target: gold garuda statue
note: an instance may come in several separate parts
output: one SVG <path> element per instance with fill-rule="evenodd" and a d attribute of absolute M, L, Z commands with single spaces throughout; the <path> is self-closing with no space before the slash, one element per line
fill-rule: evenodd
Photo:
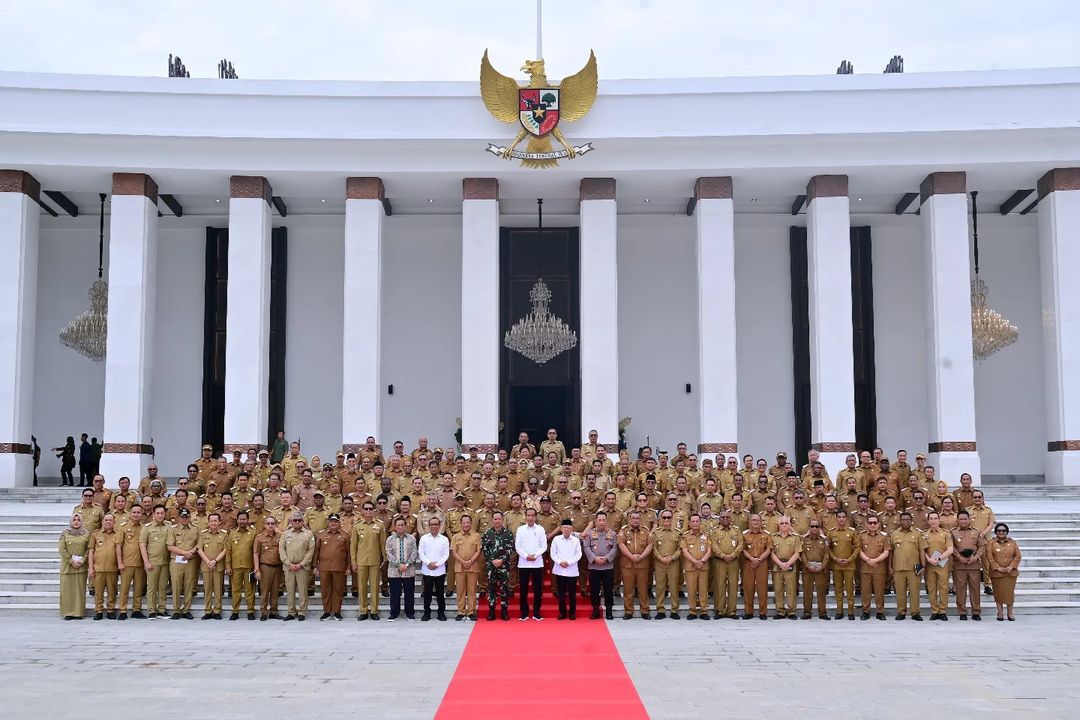
<path fill-rule="evenodd" d="M 589 112 L 596 97 L 598 81 L 595 55 L 591 50 L 588 62 L 580 71 L 557 84 L 547 81 L 543 60 L 527 60 L 519 70 L 531 76 L 529 83 L 521 86 L 512 78 L 501 74 L 493 68 L 486 49 L 481 62 L 481 94 L 488 110 L 496 120 L 508 123 L 518 122 L 521 128 L 513 142 L 505 147 L 490 144 L 486 150 L 500 157 L 520 159 L 523 167 L 543 168 L 557 166 L 560 158 L 573 158 L 593 150 L 591 142 L 577 147 L 567 142 L 558 127 L 560 121 L 572 122 L 581 119 Z M 551 135 L 563 146 L 559 151 L 552 148 Z M 527 136 L 528 141 L 525 152 L 515 149 Z"/>

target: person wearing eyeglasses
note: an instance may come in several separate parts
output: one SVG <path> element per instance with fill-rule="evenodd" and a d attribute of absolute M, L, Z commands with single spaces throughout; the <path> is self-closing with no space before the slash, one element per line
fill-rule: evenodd
<path fill-rule="evenodd" d="M 799 557 L 802 570 L 803 590 L 803 610 L 802 619 L 807 620 L 812 618 L 813 602 L 816 596 L 817 602 L 818 617 L 823 620 L 830 620 L 827 610 L 826 601 L 829 574 L 830 544 L 823 532 L 823 520 L 811 520 L 807 536 L 803 540 L 803 550 Z"/>
<path fill-rule="evenodd" d="M 659 526 L 653 529 L 652 534 L 653 554 L 656 560 L 655 568 L 655 594 L 657 611 L 655 618 L 664 619 L 669 616 L 664 611 L 664 603 L 667 598 L 671 619 L 679 619 L 679 598 L 681 559 L 681 551 L 680 547 L 681 533 L 673 527 L 673 511 L 664 508 L 659 515 Z"/>
<path fill-rule="evenodd" d="M 289 518 L 289 527 L 282 535 L 279 541 L 279 553 L 283 564 L 288 612 L 284 621 L 296 620 L 301 621 L 305 620 L 308 607 L 308 599 L 307 590 L 308 578 L 315 549 L 315 537 L 303 524 L 303 515 L 297 510 Z"/>
<path fill-rule="evenodd" d="M 859 556 L 862 561 L 861 572 L 862 620 L 868 620 L 870 616 L 871 597 L 874 600 L 877 620 L 884 620 L 884 594 L 887 577 L 887 562 L 890 552 L 889 538 L 881 530 L 881 522 L 878 516 L 870 516 L 866 521 L 865 529 L 859 536 Z"/>
<path fill-rule="evenodd" d="M 278 619 L 278 594 L 277 589 L 281 581 L 282 563 L 279 546 L 281 534 L 278 528 L 278 520 L 271 515 L 265 518 L 263 530 L 256 538 L 253 549 L 256 579 L 259 584 L 261 607 L 260 621 L 271 619 Z"/>

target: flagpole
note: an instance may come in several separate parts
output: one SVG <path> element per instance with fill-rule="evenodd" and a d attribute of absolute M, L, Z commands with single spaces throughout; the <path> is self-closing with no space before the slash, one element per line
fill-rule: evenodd
<path fill-rule="evenodd" d="M 542 41 L 542 0 L 537 0 L 536 5 L 536 60 L 543 60 Z"/>

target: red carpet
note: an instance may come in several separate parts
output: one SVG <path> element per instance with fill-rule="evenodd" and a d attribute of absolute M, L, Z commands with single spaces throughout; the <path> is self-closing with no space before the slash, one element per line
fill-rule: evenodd
<path fill-rule="evenodd" d="M 555 717 L 565 720 L 617 717 L 621 720 L 647 719 L 648 715 L 624 666 L 604 620 L 588 620 L 591 609 L 588 599 L 578 597 L 577 621 L 556 621 L 557 606 L 550 589 L 546 589 L 543 605 L 543 621 L 519 621 L 517 596 L 510 603 L 511 621 L 486 621 L 487 601 L 480 602 L 480 614 L 449 686 L 435 717 L 440 720 L 470 720 L 491 715 L 494 707 L 518 720 Z"/>

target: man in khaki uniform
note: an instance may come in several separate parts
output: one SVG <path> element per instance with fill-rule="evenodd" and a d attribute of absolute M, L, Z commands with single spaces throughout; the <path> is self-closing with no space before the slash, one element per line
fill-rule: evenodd
<path fill-rule="evenodd" d="M 800 555 L 800 564 L 802 569 L 803 591 L 803 620 L 811 619 L 814 599 L 816 595 L 819 619 L 830 620 L 826 605 L 826 596 L 828 589 L 828 569 L 830 557 L 829 541 L 823 533 L 822 521 L 817 520 L 811 521 L 808 535 L 803 540 L 803 549 Z"/>
<path fill-rule="evenodd" d="M 797 590 L 795 572 L 803 544 L 800 536 L 793 532 L 790 518 L 785 516 L 779 521 L 780 531 L 772 540 L 772 551 L 770 556 L 773 564 L 773 577 L 775 612 L 774 619 L 796 619 Z"/>
<path fill-rule="evenodd" d="M 960 620 L 967 620 L 967 608 L 969 594 L 973 621 L 981 621 L 981 597 L 979 593 L 979 582 L 986 543 L 986 537 L 971 525 L 970 511 L 962 510 L 957 513 L 957 527 L 951 531 L 954 548 L 953 563 L 954 586 L 956 594 L 956 601 Z"/>
<path fill-rule="evenodd" d="M 85 488 L 82 492 L 82 503 L 73 509 L 72 514 L 79 514 L 82 519 L 82 527 L 87 533 L 91 535 L 98 530 L 101 526 L 104 513 L 101 506 L 94 502 L 94 490 L 91 488 Z"/>
<path fill-rule="evenodd" d="M 679 589 L 681 585 L 679 578 L 681 551 L 680 545 L 681 533 L 672 527 L 673 513 L 669 510 L 662 510 L 659 516 L 659 524 L 652 532 L 653 555 L 656 561 L 654 565 L 656 582 L 655 587 L 657 612 L 656 619 L 663 619 L 667 617 L 664 611 L 664 600 L 669 597 L 670 618 L 679 620 Z"/>
<path fill-rule="evenodd" d="M 211 513 L 209 517 L 209 527 L 199 533 L 197 544 L 197 552 L 202 561 L 204 593 L 204 611 L 203 620 L 220 619 L 225 570 L 225 558 L 228 541 L 228 532 L 221 527 L 221 520 L 218 513 Z"/>
<path fill-rule="evenodd" d="M 872 596 L 875 603 L 877 620 L 884 620 L 884 597 L 887 578 L 886 566 L 890 551 L 889 537 L 880 529 L 882 521 L 876 516 L 870 516 L 866 521 L 866 528 L 859 536 L 859 551 L 862 562 L 861 570 L 862 620 L 868 620 L 870 616 L 870 606 Z"/>
<path fill-rule="evenodd" d="M 951 534 L 941 527 L 940 515 L 936 512 L 931 512 L 928 517 L 929 529 L 925 532 L 926 546 L 924 553 L 924 565 L 926 569 L 926 582 L 931 612 L 930 621 L 937 620 L 947 621 L 948 597 L 948 576 L 950 561 L 953 551 L 953 543 Z"/>
<path fill-rule="evenodd" d="M 700 516 L 694 512 L 689 518 L 689 529 L 681 538 L 680 547 L 683 558 L 683 568 L 686 581 L 688 601 L 688 620 L 701 619 L 708 620 L 707 604 L 708 582 L 708 565 L 711 554 L 711 542 L 708 536 L 700 527 Z"/>
<path fill-rule="evenodd" d="M 891 555 L 896 593 L 897 611 L 896 620 L 903 620 L 906 616 L 909 604 L 912 612 L 912 620 L 922 621 L 920 610 L 920 578 L 924 553 L 927 546 L 926 539 L 919 530 L 912 526 L 912 515 L 908 512 L 902 512 L 900 518 L 900 527 L 890 535 Z"/>
<path fill-rule="evenodd" d="M 308 579 L 315 548 L 315 538 L 311 531 L 303 526 L 304 517 L 298 510 L 290 518 L 290 528 L 283 533 L 279 541 L 279 552 L 283 563 L 288 611 L 285 620 L 305 620 L 308 607 L 308 597 L 307 593 Z"/>
<path fill-rule="evenodd" d="M 213 447 L 209 444 L 204 444 L 201 449 L 201 456 L 191 464 L 197 466 L 197 477 L 201 480 L 204 487 L 207 485 L 211 475 L 217 467 L 217 464 L 213 457 Z"/>
<path fill-rule="evenodd" d="M 341 607 L 345 586 L 346 573 L 350 563 L 350 539 L 341 529 L 339 515 L 333 514 L 328 517 L 328 526 L 317 534 L 314 555 L 316 566 L 315 573 L 320 577 L 320 590 L 323 607 L 323 613 L 319 620 L 325 620 L 331 617 L 339 621 L 343 620 Z"/>
<path fill-rule="evenodd" d="M 859 557 L 859 545 L 858 532 L 848 525 L 848 513 L 840 509 L 836 514 L 837 527 L 827 533 L 830 549 L 829 561 L 832 569 L 837 606 L 835 618 L 843 619 L 845 597 L 847 601 L 848 620 L 854 620 L 855 596 L 854 598 L 855 578 Z"/>
<path fill-rule="evenodd" d="M 475 619 L 477 611 L 477 581 L 483 561 L 481 557 L 481 536 L 472 530 L 472 517 L 468 514 L 462 514 L 459 519 L 461 531 L 455 533 L 450 543 L 451 556 L 454 561 L 454 575 L 456 584 L 457 606 L 456 621 L 462 621 L 467 618 Z"/>
<path fill-rule="evenodd" d="M 120 561 L 118 567 L 120 577 L 118 611 L 118 620 L 127 620 L 127 602 L 129 589 L 132 595 L 132 618 L 141 619 L 145 617 L 142 612 L 142 597 L 146 590 L 146 571 L 144 567 L 139 543 L 142 531 L 142 506 L 134 504 L 129 514 L 127 522 L 120 525 L 118 531 L 121 535 L 120 546 Z"/>
<path fill-rule="evenodd" d="M 539 455 L 543 458 L 547 458 L 549 453 L 555 453 L 557 460 L 560 464 L 565 460 L 567 456 L 564 444 L 557 437 L 557 433 L 555 428 L 549 428 L 547 432 L 547 439 L 541 443 Z"/>
<path fill-rule="evenodd" d="M 719 525 L 712 532 L 710 537 L 712 549 L 711 569 L 715 619 L 736 619 L 740 563 L 744 546 L 744 537 L 742 532 L 731 524 L 731 511 L 725 509 L 720 511 L 718 518 Z"/>
<path fill-rule="evenodd" d="M 190 510 L 181 510 L 178 526 L 171 527 L 168 532 L 168 549 L 171 554 L 170 571 L 170 581 L 172 586 L 174 602 L 172 619 L 193 619 L 190 610 L 197 582 L 197 574 L 198 564 L 193 560 L 198 555 L 199 530 L 190 524 Z"/>
<path fill-rule="evenodd" d="M 261 605 L 260 621 L 278 618 L 278 588 L 281 583 L 282 565 L 279 549 L 280 534 L 277 526 L 278 520 L 271 516 L 266 519 L 263 531 L 256 537 L 253 549 L 254 559 L 256 566 L 255 575 L 259 585 Z"/>
<path fill-rule="evenodd" d="M 118 570 L 121 559 L 122 534 L 116 531 L 115 518 L 111 513 L 103 516 L 102 527 L 90 536 L 87 565 L 89 579 L 93 582 L 95 606 L 94 620 L 100 620 L 104 617 L 116 619 L 117 583 Z"/>
<path fill-rule="evenodd" d="M 140 553 L 147 578 L 147 605 L 150 620 L 165 615 L 166 611 L 170 564 L 170 553 L 168 549 L 168 538 L 171 527 L 165 524 L 166 511 L 163 504 L 153 507 L 151 522 L 141 528 L 139 539 Z"/>
<path fill-rule="evenodd" d="M 650 556 L 654 550 L 649 530 L 641 525 L 641 511 L 633 510 L 629 514 L 629 523 L 618 532 L 617 539 L 619 550 L 621 554 L 621 566 L 624 589 L 624 619 L 631 619 L 633 615 L 633 600 L 636 593 L 642 619 L 651 619 L 648 595 L 648 585 L 650 565 Z"/>
<path fill-rule="evenodd" d="M 250 522 L 249 513 L 242 511 L 237 516 L 238 526 L 228 533 L 225 561 L 225 572 L 230 576 L 231 610 L 230 620 L 238 620 L 240 609 L 245 599 L 247 603 L 247 620 L 255 620 L 254 593 L 254 586 L 250 578 L 255 567 L 254 560 L 254 546 L 258 531 Z"/>
<path fill-rule="evenodd" d="M 767 603 L 768 561 L 772 553 L 772 537 L 763 530 L 761 516 L 751 515 L 749 529 L 743 532 L 744 543 L 742 563 L 742 582 L 744 602 L 744 610 L 743 619 L 752 619 L 754 600 L 756 595 L 759 609 L 758 617 L 763 620 L 767 619 Z"/>
<path fill-rule="evenodd" d="M 385 559 L 386 526 L 375 514 L 375 504 L 368 500 L 363 503 L 361 510 L 361 519 L 354 523 L 350 539 L 350 558 L 352 570 L 357 575 L 359 591 L 358 620 L 379 620 L 378 604 L 379 596 L 380 569 Z"/>

